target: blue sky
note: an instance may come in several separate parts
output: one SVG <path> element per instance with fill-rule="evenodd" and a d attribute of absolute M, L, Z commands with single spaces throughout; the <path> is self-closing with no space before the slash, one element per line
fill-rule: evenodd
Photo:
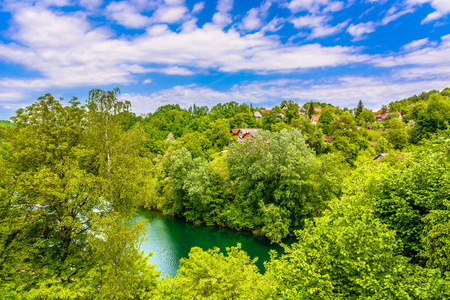
<path fill-rule="evenodd" d="M 360 98 L 367 108 L 377 109 L 383 104 L 432 89 L 442 89 L 450 85 L 450 0 L 347 0 L 268 0 L 264 1 L 240 0 L 142 0 L 126 1 L 72 0 L 0 1 L 0 119 L 10 118 L 17 108 L 26 106 L 45 93 L 68 99 L 77 95 L 83 102 L 92 88 L 110 89 L 118 86 L 122 92 L 120 98 L 132 101 L 132 110 L 138 114 L 153 111 L 161 105 L 177 103 L 186 108 L 193 104 L 213 106 L 217 103 L 232 101 L 251 103 L 255 106 L 271 107 L 288 98 L 300 104 L 312 100 L 331 103 L 337 106 L 355 107 Z"/>

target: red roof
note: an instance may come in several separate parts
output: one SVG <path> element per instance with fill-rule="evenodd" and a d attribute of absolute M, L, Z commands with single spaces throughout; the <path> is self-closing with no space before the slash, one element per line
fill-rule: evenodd
<path fill-rule="evenodd" d="M 390 112 L 386 112 L 383 114 L 374 116 L 377 118 L 375 119 L 384 119 L 389 113 Z"/>
<path fill-rule="evenodd" d="M 317 122 L 319 120 L 320 116 L 321 115 L 311 115 L 311 117 L 312 121 Z"/>
<path fill-rule="evenodd" d="M 262 113 L 270 113 L 271 111 L 272 110 L 262 109 L 259 111 Z"/>
<path fill-rule="evenodd" d="M 324 136 L 322 136 L 325 141 L 328 142 L 332 142 L 331 138 L 329 137 L 325 134 L 322 135 Z"/>
<path fill-rule="evenodd" d="M 375 112 L 373 113 L 376 115 L 381 115 L 382 111 L 381 109 Z M 389 112 L 389 109 L 387 109 L 386 112 Z"/>
<path fill-rule="evenodd" d="M 234 135 L 238 135 L 238 133 L 240 129 L 231 129 L 231 133 Z"/>

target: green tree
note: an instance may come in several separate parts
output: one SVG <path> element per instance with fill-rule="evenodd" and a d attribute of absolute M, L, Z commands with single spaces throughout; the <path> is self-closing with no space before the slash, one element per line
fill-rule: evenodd
<path fill-rule="evenodd" d="M 375 115 L 372 111 L 368 109 L 364 109 L 356 118 L 357 125 L 358 124 L 360 125 L 365 124 L 372 123 L 376 121 Z"/>
<path fill-rule="evenodd" d="M 396 149 L 403 149 L 408 143 L 408 134 L 406 130 L 406 125 L 398 119 L 397 118 L 393 118 L 389 120 L 388 125 L 390 129 L 388 129 L 387 134 L 387 139 L 392 146 Z"/>
<path fill-rule="evenodd" d="M 298 105 L 291 100 L 287 101 L 285 99 L 282 103 L 282 105 L 287 105 L 287 109 L 284 110 L 283 113 L 285 117 L 288 124 L 291 124 L 291 122 L 293 119 L 297 119 L 299 116 L 299 112 Z"/>
<path fill-rule="evenodd" d="M 428 259 L 432 259 L 431 265 L 446 265 L 445 260 L 448 260 L 448 255 L 432 246 L 435 241 L 443 249 L 449 246 L 443 246 L 445 239 L 440 239 L 439 234 L 442 230 L 438 223 L 445 226 L 448 209 L 448 197 L 447 192 L 450 187 L 448 176 L 450 169 L 449 151 L 450 147 L 447 139 L 435 138 L 423 144 L 418 151 L 414 152 L 412 158 L 405 161 L 405 163 L 385 174 L 382 179 L 382 191 L 375 195 L 374 202 L 376 216 L 396 232 L 404 245 L 403 255 L 412 258 L 412 262 L 425 265 Z"/>
<path fill-rule="evenodd" d="M 119 211 L 125 214 L 129 214 L 134 212 L 135 207 L 141 203 L 145 197 L 145 190 L 141 187 L 146 185 L 144 175 L 149 163 L 145 158 L 139 156 L 144 140 L 144 134 L 138 123 L 131 129 L 125 132 L 120 126 L 121 114 L 129 110 L 130 102 L 120 102 L 116 96 L 121 92 L 117 89 L 110 91 L 95 89 L 89 92 L 89 97 L 87 101 L 88 115 L 88 121 L 86 133 L 86 137 L 91 148 L 95 150 L 96 159 L 93 163 L 97 168 L 95 171 L 100 181 L 102 189 L 102 194 L 107 201 L 111 211 Z"/>
<path fill-rule="evenodd" d="M 359 100 L 355 113 L 355 119 L 358 119 L 359 115 L 360 116 L 364 109 L 364 106 L 361 100 Z"/>
<path fill-rule="evenodd" d="M 89 297 L 100 299 L 147 299 L 154 294 L 160 272 L 155 270 L 156 265 L 149 265 L 148 261 L 149 257 L 144 255 L 139 249 L 139 246 L 142 241 L 145 234 L 144 222 L 127 220 L 116 213 L 112 213 L 106 218 L 102 218 L 95 223 L 94 230 L 89 240 L 96 263 L 89 271 L 87 277 L 92 280 L 91 285 L 98 288 L 92 290 Z"/>
<path fill-rule="evenodd" d="M 267 285 L 255 264 L 255 260 L 251 260 L 249 256 L 242 250 L 240 244 L 235 247 L 227 248 L 226 256 L 216 248 L 205 251 L 197 247 L 192 248 L 188 258 L 184 258 L 180 260 L 180 265 L 176 275 L 173 279 L 166 278 L 159 290 L 156 299 L 269 299 L 272 291 L 271 287 Z"/>
<path fill-rule="evenodd" d="M 297 232 L 299 241 L 290 247 L 286 247 L 285 254 L 278 258 L 273 256 L 271 261 L 266 264 L 266 281 L 275 283 L 276 289 L 275 298 L 284 299 L 438 299 L 449 296 L 446 284 L 437 273 L 430 272 L 408 265 L 408 259 L 399 254 L 400 246 L 396 239 L 395 232 L 391 231 L 374 216 L 372 211 L 363 199 L 356 199 L 349 196 L 339 201 L 333 201 L 323 217 L 317 218 L 303 230 Z M 432 281 L 435 285 L 428 289 Z M 440 281 L 437 288 L 435 281 Z"/>
<path fill-rule="evenodd" d="M 314 114 L 314 105 L 312 101 L 310 102 L 307 112 L 309 113 L 307 113 L 310 118 L 312 114 L 313 116 Z"/>
<path fill-rule="evenodd" d="M 230 222 L 247 229 L 265 228 L 266 234 L 271 235 L 268 231 L 269 228 L 274 228 L 273 223 L 289 224 L 289 230 L 301 228 L 305 219 L 314 216 L 320 215 L 330 198 L 337 196 L 340 188 L 332 189 L 335 193 L 322 193 L 336 183 L 332 181 L 326 182 L 320 182 L 321 176 L 339 177 L 335 168 L 321 169 L 322 162 L 316 160 L 314 153 L 306 144 L 306 138 L 297 130 L 283 131 L 275 133 L 260 131 L 254 143 L 242 143 L 234 145 L 227 157 L 231 180 L 235 183 L 234 188 L 237 194 L 235 202 L 233 218 Z M 282 231 L 273 231 L 273 236 L 277 239 Z"/>
<path fill-rule="evenodd" d="M 321 126 L 323 133 L 328 135 L 329 133 L 329 126 L 332 121 L 334 121 L 333 113 L 330 111 L 328 110 L 322 114 L 319 119 L 319 123 Z"/>

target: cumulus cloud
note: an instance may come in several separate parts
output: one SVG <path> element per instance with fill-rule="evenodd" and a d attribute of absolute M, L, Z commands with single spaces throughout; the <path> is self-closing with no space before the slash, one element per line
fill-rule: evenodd
<path fill-rule="evenodd" d="M 319 11 L 321 7 L 326 5 L 331 1 L 327 0 L 291 0 L 287 5 L 287 6 L 291 11 L 295 13 L 301 11 L 317 12 Z"/>
<path fill-rule="evenodd" d="M 349 21 L 345 21 L 334 26 L 330 26 L 327 22 L 331 19 L 327 16 L 321 15 L 308 15 L 295 18 L 291 19 L 291 23 L 295 26 L 294 27 L 299 29 L 306 28 L 310 28 L 311 32 L 308 36 L 309 39 L 334 35 L 342 31 L 347 25 Z"/>
<path fill-rule="evenodd" d="M 430 22 L 439 19 L 444 16 L 450 13 L 450 1 L 446 0 L 407 0 L 408 3 L 412 5 L 422 5 L 426 3 L 429 3 L 436 11 L 429 14 L 426 18 L 422 20 L 422 24 Z"/>
<path fill-rule="evenodd" d="M 267 16 L 269 8 L 273 5 L 271 0 L 266 0 L 266 1 L 262 3 L 259 7 L 255 7 L 249 10 L 246 14 L 242 21 L 241 28 L 245 29 L 243 30 L 251 31 L 259 29 L 263 26 L 263 21 Z"/>
<path fill-rule="evenodd" d="M 158 23 L 165 23 L 170 24 L 177 23 L 181 22 L 184 18 L 187 12 L 188 11 L 186 6 L 182 5 L 162 5 L 158 7 L 158 8 L 154 13 L 152 17 L 152 21 Z"/>
<path fill-rule="evenodd" d="M 410 7 L 405 7 L 399 8 L 395 6 L 393 6 L 388 10 L 386 14 L 380 22 L 380 25 L 387 25 L 387 24 L 396 20 L 402 16 L 409 13 L 413 13 L 414 11 L 415 10 Z"/>
<path fill-rule="evenodd" d="M 48 86 L 69 87 L 114 84 L 130 84 L 137 80 L 131 75 L 138 72 L 132 67 L 137 65 L 143 68 L 153 68 L 157 64 L 159 70 L 150 70 L 171 75 L 188 75 L 193 74 L 190 68 L 213 69 L 225 72 L 238 72 L 243 70 L 260 73 L 269 72 L 287 72 L 302 69 L 344 65 L 367 60 L 366 56 L 360 54 L 359 48 L 338 46 L 330 47 L 313 44 L 287 46 L 281 43 L 277 37 L 260 34 L 243 35 L 232 29 L 224 31 L 216 26 L 206 24 L 201 28 L 194 26 L 187 30 L 173 31 L 166 25 L 152 25 L 147 28 L 146 34 L 130 37 L 115 38 L 109 29 L 100 27 L 93 28 L 84 15 L 71 14 L 61 15 L 48 9 L 33 7 L 27 7 L 14 12 L 14 21 L 17 27 L 15 34 L 18 43 L 0 44 L 0 58 L 16 63 L 22 64 L 31 69 L 38 71 L 43 77 L 39 87 Z M 227 11 L 232 8 L 230 1 L 221 3 L 220 11 Z"/>
<path fill-rule="evenodd" d="M 221 27 L 224 27 L 232 23 L 232 17 L 230 13 L 233 7 L 233 0 L 218 0 L 217 8 L 217 12 L 213 15 L 213 23 Z"/>
<path fill-rule="evenodd" d="M 377 65 L 385 67 L 394 67 L 408 65 L 425 66 L 423 67 L 432 66 L 437 66 L 450 65 L 450 34 L 442 37 L 440 43 L 436 45 L 435 43 L 430 43 L 429 46 L 421 48 L 416 45 L 426 42 L 421 40 L 413 42 L 411 46 L 405 45 L 407 47 L 416 46 L 417 50 L 411 52 L 403 55 L 393 55 L 385 57 L 380 57 L 374 60 Z"/>
<path fill-rule="evenodd" d="M 375 23 L 373 22 L 369 22 L 365 23 L 353 24 L 347 28 L 347 32 L 351 35 L 353 36 L 354 40 L 355 41 L 363 39 L 365 36 L 367 34 L 375 31 Z"/>
<path fill-rule="evenodd" d="M 438 10 L 427 15 L 427 17 L 421 21 L 421 25 L 422 24 L 428 23 L 441 18 L 444 15 L 440 12 Z"/>
<path fill-rule="evenodd" d="M 403 46 L 402 45 L 402 49 L 409 52 L 409 51 L 416 50 L 429 43 L 429 39 L 428 38 L 424 38 L 424 39 L 415 40 Z"/>
<path fill-rule="evenodd" d="M 150 23 L 150 18 L 141 14 L 136 6 L 129 2 L 122 1 L 120 2 L 113 2 L 109 4 L 106 8 L 106 13 L 109 18 L 116 21 L 119 24 L 124 26 L 128 28 L 140 28 L 144 27 Z"/>
<path fill-rule="evenodd" d="M 206 3 L 202 2 L 198 2 L 200 3 L 196 3 L 193 8 L 192 11 L 193 15 L 194 14 L 198 13 L 204 9 L 204 4 Z"/>

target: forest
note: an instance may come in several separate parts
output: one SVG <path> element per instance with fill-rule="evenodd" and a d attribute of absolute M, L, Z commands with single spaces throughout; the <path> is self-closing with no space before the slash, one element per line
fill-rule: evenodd
<path fill-rule="evenodd" d="M 450 87 L 440 91 L 434 90 L 383 105 L 377 113 L 365 108 L 362 101 L 354 108 L 340 108 L 328 103 L 308 102 L 301 106 L 288 99 L 269 109 L 231 102 L 208 107 L 169 105 L 159 107 L 155 112 L 142 115 L 132 114 L 130 102 L 119 100 L 119 88 L 108 91 L 93 89 L 83 104 L 77 97 L 65 102 L 47 93 L 30 106 L 17 110 L 11 121 L 0 121 L 0 295 L 2 299 L 449 299 L 450 292 Z M 162 277 L 139 248 L 144 235 L 144 222 L 131 219 L 142 208 L 160 211 L 198 225 L 225 227 L 264 236 L 274 243 L 282 243 L 285 237 L 295 237 L 297 241 L 280 253 L 273 252 L 262 273 L 239 245 L 225 249 L 192 248 L 188 258 L 182 259 L 176 277 Z"/>

